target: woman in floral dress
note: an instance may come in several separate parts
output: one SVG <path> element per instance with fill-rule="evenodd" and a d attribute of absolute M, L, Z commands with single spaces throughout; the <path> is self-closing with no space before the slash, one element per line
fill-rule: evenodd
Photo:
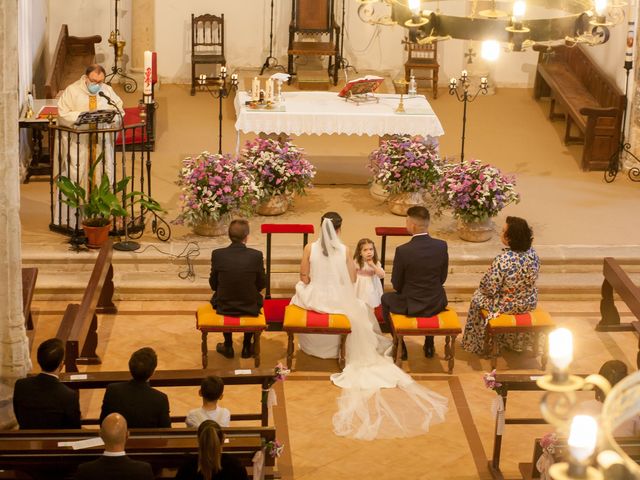
<path fill-rule="evenodd" d="M 524 219 L 517 217 L 507 217 L 502 233 L 502 243 L 507 246 L 494 260 L 489 270 L 482 279 L 472 298 L 462 341 L 462 348 L 470 353 L 483 354 L 484 350 L 486 322 L 481 313 L 483 310 L 489 313 L 487 318 L 493 318 L 503 313 L 522 313 L 533 310 L 537 304 L 537 294 L 536 281 L 538 277 L 540 262 L 535 250 L 531 246 L 533 238 L 531 229 Z M 534 334 L 505 334 L 498 337 L 499 345 L 519 352 L 533 346 Z"/>

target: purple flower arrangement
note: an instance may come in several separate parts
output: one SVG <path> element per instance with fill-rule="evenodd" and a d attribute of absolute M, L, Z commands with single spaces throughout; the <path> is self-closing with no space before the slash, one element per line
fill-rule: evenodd
<path fill-rule="evenodd" d="M 373 181 L 382 185 L 386 193 L 393 194 L 416 192 L 424 190 L 429 190 L 441 179 L 443 163 L 439 155 L 437 141 L 430 137 L 426 139 L 420 136 L 413 137 L 406 135 L 400 135 L 381 142 L 380 146 L 370 154 L 370 169 L 373 174 Z"/>
<path fill-rule="evenodd" d="M 287 140 L 283 142 L 272 139 L 257 138 L 247 142 L 242 152 L 247 170 L 254 176 L 257 188 L 258 198 L 266 200 L 277 194 L 285 195 L 295 193 L 304 194 L 306 188 L 311 187 L 315 172 L 314 166 L 305 158 L 303 150 Z"/>
<path fill-rule="evenodd" d="M 252 206 L 257 204 L 257 187 L 251 175 L 241 161 L 228 155 L 211 154 L 206 151 L 195 157 L 189 157 L 183 160 L 183 164 L 178 176 L 177 184 L 181 187 L 182 192 L 180 196 L 181 205 L 177 223 L 185 223 L 191 226 L 210 220 L 217 220 L 226 215 L 236 213 L 250 214 Z"/>
<path fill-rule="evenodd" d="M 277 440 L 267 442 L 265 445 L 266 452 L 273 458 L 276 458 L 281 456 L 283 452 L 284 448 L 284 444 L 280 442 L 276 439 Z"/>
<path fill-rule="evenodd" d="M 502 384 L 496 381 L 496 369 L 493 369 L 492 371 L 483 375 L 483 379 L 485 387 L 489 389 L 494 390 L 497 388 L 502 386 Z"/>
<path fill-rule="evenodd" d="M 520 201 L 520 196 L 515 190 L 515 178 L 504 175 L 497 168 L 477 160 L 468 162 L 446 165 L 442 177 L 434 190 L 434 195 L 441 207 L 452 209 L 455 217 L 467 222 L 475 222 L 482 221 L 495 216 L 506 206 Z"/>

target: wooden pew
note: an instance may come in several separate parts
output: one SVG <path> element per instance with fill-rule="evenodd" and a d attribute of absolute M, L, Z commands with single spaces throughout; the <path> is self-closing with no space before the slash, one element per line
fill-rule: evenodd
<path fill-rule="evenodd" d="M 27 474 L 47 471 L 59 474 L 72 474 L 79 464 L 96 459 L 103 453 L 103 446 L 74 451 L 69 447 L 59 447 L 57 442 L 81 440 L 96 437 L 98 431 L 80 430 L 15 430 L 0 432 L 0 470 L 10 470 Z M 127 455 L 133 459 L 151 463 L 155 471 L 164 468 L 177 468 L 185 462 L 185 454 L 197 455 L 196 429 L 131 429 L 126 445 Z M 223 447 L 223 451 L 237 458 L 245 466 L 249 468 L 254 454 L 263 448 L 267 443 L 276 439 L 275 427 L 228 427 L 223 429 L 228 440 Z M 266 478 L 277 478 L 275 467 L 275 459 L 265 454 Z"/>
<path fill-rule="evenodd" d="M 520 463 L 519 467 L 523 480 L 531 480 L 540 478 L 540 473 L 536 467 L 536 463 L 542 455 L 542 448 L 540 445 L 540 438 L 536 438 L 534 443 L 532 463 Z M 616 437 L 615 439 L 622 449 L 626 453 L 636 462 L 640 462 L 640 439 L 636 437 Z M 556 459 L 563 458 L 566 448 L 566 439 L 560 437 L 556 446 L 556 453 L 554 456 Z"/>
<path fill-rule="evenodd" d="M 102 41 L 101 35 L 96 35 L 88 37 L 79 37 L 69 36 L 68 27 L 65 23 L 61 29 L 45 86 L 45 98 L 50 99 L 57 98 L 59 92 L 63 90 L 72 83 L 80 79 L 88 65 L 95 63 L 95 44 Z"/>
<path fill-rule="evenodd" d="M 33 343 L 35 324 L 34 326 L 33 317 L 31 311 L 31 304 L 33 299 L 38 272 L 38 268 L 32 267 L 22 268 L 22 287 L 23 309 L 23 314 L 25 321 L 25 328 L 29 341 L 29 347 L 31 348 Z"/>
<path fill-rule="evenodd" d="M 80 304 L 69 304 L 66 309 L 56 337 L 65 342 L 65 371 L 70 372 L 78 372 L 77 364 L 100 364 L 101 362 L 96 352 L 98 339 L 97 332 L 97 313 L 117 313 L 117 309 L 112 300 L 114 288 L 113 279 L 112 252 L 112 241 L 110 238 L 101 248 L 87 286 Z"/>
<path fill-rule="evenodd" d="M 261 400 L 261 407 L 259 413 L 232 414 L 231 419 L 241 421 L 260 420 L 262 426 L 268 426 L 267 392 L 274 380 L 274 369 L 253 369 L 250 374 L 235 374 L 233 370 L 209 370 L 196 369 L 192 370 L 169 370 L 155 371 L 149 382 L 152 387 L 171 387 L 200 386 L 202 379 L 209 374 L 221 377 L 225 385 L 259 385 L 262 391 Z M 129 371 L 112 372 L 102 372 L 89 372 L 82 374 L 61 373 L 60 378 L 61 382 L 73 389 L 81 390 L 90 389 L 104 389 L 111 383 L 126 381 L 132 379 Z M 83 419 L 83 424 L 99 424 L 99 419 Z M 172 422 L 184 422 L 185 416 L 171 418 Z"/>

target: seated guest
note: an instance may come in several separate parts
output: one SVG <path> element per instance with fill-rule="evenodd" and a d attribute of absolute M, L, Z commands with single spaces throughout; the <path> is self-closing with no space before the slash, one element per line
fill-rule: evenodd
<path fill-rule="evenodd" d="M 59 381 L 58 375 L 62 368 L 65 353 L 63 340 L 53 338 L 43 342 L 39 347 L 37 353 L 37 361 L 42 371 L 38 375 L 17 380 L 14 391 L 13 402 L 14 410 L 20 429 L 81 429 L 81 418 L 78 392 L 67 387 Z"/>
<path fill-rule="evenodd" d="M 122 480 L 154 480 L 154 476 L 150 464 L 130 459 L 125 452 L 125 446 L 128 435 L 127 423 L 124 417 L 117 413 L 112 413 L 103 420 L 100 430 L 100 436 L 104 442 L 105 447 L 103 456 L 96 460 L 79 465 L 75 478 L 77 480 L 111 480 L 115 479 Z"/>
<path fill-rule="evenodd" d="M 478 354 L 484 353 L 486 322 L 481 312 L 486 311 L 489 318 L 494 318 L 503 313 L 513 314 L 522 313 L 535 309 L 537 304 L 537 290 L 536 283 L 540 267 L 540 260 L 532 247 L 533 233 L 526 221 L 522 218 L 508 216 L 503 228 L 501 239 L 506 248 L 494 260 L 488 272 L 486 272 L 472 298 L 461 344 L 466 351 Z M 499 345 L 519 352 L 533 345 L 534 335 L 530 333 L 500 335 L 498 339 Z"/>
<path fill-rule="evenodd" d="M 197 409 L 191 410 L 186 417 L 186 423 L 187 427 L 197 427 L 206 420 L 212 420 L 224 427 L 228 427 L 230 420 L 230 413 L 228 409 L 222 407 L 218 407 L 218 401 L 223 398 L 224 386 L 223 380 L 219 377 L 215 376 L 207 376 L 202 381 L 199 394 L 202 398 L 202 407 Z"/>
<path fill-rule="evenodd" d="M 186 462 L 178 469 L 175 480 L 249 480 L 245 467 L 235 457 L 222 453 L 224 439 L 224 435 L 219 425 L 210 419 L 200 423 L 198 430 L 198 457 L 190 456 Z"/>
<path fill-rule="evenodd" d="M 218 314 L 233 316 L 257 316 L 262 308 L 263 298 L 259 292 L 265 287 L 265 275 L 262 252 L 246 246 L 249 233 L 249 223 L 243 219 L 236 219 L 230 223 L 228 233 L 231 243 L 228 247 L 217 249 L 212 252 L 211 261 L 211 270 L 209 283 L 214 293 L 211 299 L 211 304 Z M 233 358 L 234 353 L 231 333 L 224 333 L 224 343 L 218 343 L 216 347 L 217 352 L 228 358 Z M 249 358 L 253 355 L 252 333 L 245 333 L 241 358 Z"/>
<path fill-rule="evenodd" d="M 104 420 L 106 416 L 114 412 L 120 413 L 126 420 L 130 428 L 164 428 L 171 427 L 171 422 L 169 414 L 169 404 L 167 395 L 151 387 L 148 382 L 157 365 L 157 357 L 155 351 L 149 347 L 145 347 L 134 352 L 129 361 L 129 369 L 133 378 L 127 382 L 116 383 L 108 385 L 104 396 L 100 420 Z"/>

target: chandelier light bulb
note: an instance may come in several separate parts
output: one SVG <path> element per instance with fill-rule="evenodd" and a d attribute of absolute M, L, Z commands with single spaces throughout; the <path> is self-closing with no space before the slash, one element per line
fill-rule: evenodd
<path fill-rule="evenodd" d="M 598 16 L 603 16 L 605 15 L 607 10 L 608 2 L 607 0 L 595 0 L 595 10 Z"/>
<path fill-rule="evenodd" d="M 571 332 L 565 328 L 559 328 L 549 333 L 549 356 L 552 363 L 557 370 L 566 370 L 573 358 L 573 344 Z"/>
<path fill-rule="evenodd" d="M 517 20 L 522 20 L 525 14 L 526 10 L 526 2 L 523 0 L 517 0 L 514 2 L 512 14 L 513 12 L 513 17 Z"/>
<path fill-rule="evenodd" d="M 595 449 L 597 440 L 598 428 L 597 422 L 593 417 L 586 415 L 577 415 L 572 419 L 569 437 L 567 443 L 572 456 L 579 462 L 583 462 L 591 456 Z"/>
<path fill-rule="evenodd" d="M 481 57 L 488 61 L 496 61 L 499 57 L 500 51 L 500 47 L 499 43 L 495 40 L 486 40 L 482 42 L 481 49 Z"/>
<path fill-rule="evenodd" d="M 411 11 L 416 14 L 419 12 L 421 0 L 408 0 L 408 6 Z"/>

